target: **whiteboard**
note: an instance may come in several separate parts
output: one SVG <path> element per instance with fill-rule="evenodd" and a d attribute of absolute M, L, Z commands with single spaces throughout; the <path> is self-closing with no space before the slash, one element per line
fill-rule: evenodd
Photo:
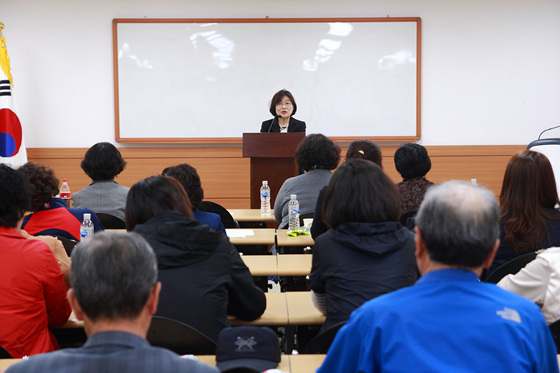
<path fill-rule="evenodd" d="M 362 138 L 370 138 L 379 141 L 413 141 L 420 138 L 420 18 L 291 19 L 182 19 L 178 20 L 146 19 L 113 19 L 115 103 L 115 132 L 117 141 L 139 143 L 240 143 L 243 132 L 258 132 L 264 120 L 273 119 L 268 109 L 273 93 L 286 88 L 293 94 L 298 108 L 294 117 L 307 123 L 307 133 L 321 133 L 340 141 Z"/>

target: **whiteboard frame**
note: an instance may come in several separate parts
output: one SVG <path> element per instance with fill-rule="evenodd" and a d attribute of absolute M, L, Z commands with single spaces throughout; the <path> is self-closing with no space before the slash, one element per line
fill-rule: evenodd
<path fill-rule="evenodd" d="M 375 142 L 409 142 L 418 141 L 421 137 L 421 28 L 421 21 L 420 17 L 351 18 L 267 18 L 219 18 L 189 19 L 185 18 L 175 19 L 155 19 L 117 18 L 112 20 L 113 38 L 113 54 L 115 121 L 115 140 L 120 143 L 145 144 L 242 144 L 242 134 L 238 137 L 209 137 L 187 138 L 180 137 L 174 138 L 145 138 L 121 137 L 120 130 L 119 89 L 118 56 L 118 24 L 123 23 L 301 23 L 364 22 L 416 22 L 416 134 L 412 136 L 364 136 L 360 137 L 352 136 L 347 137 L 335 136 L 329 136 L 335 142 L 348 143 L 357 139 L 368 139 Z"/>

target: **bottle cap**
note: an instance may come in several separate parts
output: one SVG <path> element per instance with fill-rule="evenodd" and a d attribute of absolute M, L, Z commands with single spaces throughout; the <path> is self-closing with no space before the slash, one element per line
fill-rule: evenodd
<path fill-rule="evenodd" d="M 265 180 L 263 181 L 262 182 L 263 185 L 268 185 L 268 181 Z"/>
<path fill-rule="evenodd" d="M 293 200 L 297 199 L 297 195 L 296 194 L 292 194 L 291 193 L 290 198 Z"/>
<path fill-rule="evenodd" d="M 91 218 L 91 214 L 89 213 L 84 213 L 83 216 L 84 220 L 92 219 Z"/>

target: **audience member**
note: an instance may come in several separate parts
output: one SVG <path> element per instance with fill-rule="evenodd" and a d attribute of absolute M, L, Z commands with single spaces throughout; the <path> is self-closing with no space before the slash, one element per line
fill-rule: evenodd
<path fill-rule="evenodd" d="M 560 247 L 551 247 L 538 253 L 537 257 L 523 268 L 516 274 L 511 274 L 504 277 L 497 285 L 502 288 L 518 294 L 534 302 L 539 306 L 548 324 L 551 324 L 560 319 Z"/>
<path fill-rule="evenodd" d="M 401 199 L 402 209 L 402 214 L 412 211 L 417 211 L 422 202 L 427 189 L 435 184 L 424 178 L 431 168 L 431 161 L 426 149 L 421 145 L 413 143 L 407 143 L 398 148 L 394 155 L 394 160 L 396 168 L 404 180 L 397 184 Z"/>
<path fill-rule="evenodd" d="M 349 146 L 346 155 L 346 160 L 351 159 L 361 159 L 368 160 L 377 164 L 382 169 L 382 157 L 381 152 L 378 146 L 369 140 L 354 140 Z M 316 203 L 312 226 L 310 231 L 313 239 L 315 239 L 320 235 L 326 232 L 329 228 L 322 219 L 322 209 L 324 196 L 327 186 L 324 186 L 320 191 Z"/>
<path fill-rule="evenodd" d="M 258 318 L 266 309 L 266 299 L 262 290 L 256 286 L 250 272 L 241 259 L 237 250 L 229 241 L 227 236 L 193 219 L 190 204 L 186 193 L 181 185 L 176 179 L 166 176 L 154 176 L 138 182 L 132 186 L 127 198 L 126 220 L 127 230 L 139 233 L 151 244 L 158 259 L 159 279 L 163 285 L 157 314 L 183 322 L 197 329 L 215 341 L 221 329 L 229 325 L 226 315 L 230 314 L 244 320 L 252 320 Z"/>
<path fill-rule="evenodd" d="M 488 283 L 482 283 L 477 279 L 483 269 L 489 266 L 499 244 L 499 212 L 495 196 L 488 190 L 461 182 L 452 181 L 429 189 L 416 218 L 416 258 L 422 276 L 415 285 L 373 299 L 354 312 L 349 321 L 338 333 L 319 372 L 454 372 L 458 371 L 481 372 L 556 372 L 558 368 L 555 345 L 547 325 L 538 307 L 526 299 Z"/>
<path fill-rule="evenodd" d="M 90 373 L 98 372 L 113 373 L 140 372 L 218 372 L 218 370 L 190 359 L 184 359 L 169 350 L 152 346 L 145 340 L 152 316 L 156 312 L 161 285 L 157 280 L 157 266 L 154 254 L 148 243 L 139 235 L 131 233 L 102 233 L 76 246 L 72 258 L 73 287 L 68 293 L 68 297 L 77 318 L 84 321 L 84 328 L 89 338 L 82 348 L 69 348 L 54 352 L 33 357 L 28 360 L 10 367 L 7 372 L 13 373 L 52 372 L 56 371 Z"/>
<path fill-rule="evenodd" d="M 274 203 L 274 216 L 280 228 L 286 228 L 288 225 L 288 203 L 292 194 L 296 194 L 299 205 L 300 215 L 313 213 L 319 192 L 321 188 L 327 185 L 332 175 L 331 171 L 337 167 L 340 159 L 340 149 L 332 140 L 321 134 L 311 134 L 306 136 L 298 146 L 296 152 L 296 161 L 299 167 L 303 169 L 306 173 L 288 179 L 284 182 L 279 191 Z"/>
<path fill-rule="evenodd" d="M 555 208 L 560 202 L 558 198 L 557 188 L 552 167 L 547 157 L 541 153 L 525 150 L 512 157 L 508 164 L 505 172 L 500 195 L 500 246 L 489 272 L 489 275 L 500 266 L 520 255 L 553 246 L 560 246 L 560 211 Z"/>
<path fill-rule="evenodd" d="M 119 151 L 113 144 L 106 142 L 102 142 L 94 145 L 87 151 L 84 158 L 81 163 L 81 167 L 86 174 L 92 179 L 92 182 L 86 187 L 72 195 L 73 208 L 88 208 L 92 210 L 96 213 L 103 213 L 111 215 L 123 220 L 125 217 L 126 200 L 129 188 L 118 184 L 114 179 L 124 170 L 126 164 Z"/>
<path fill-rule="evenodd" d="M 66 299 L 66 288 L 62 272 L 52 251 L 44 242 L 25 238 L 16 228 L 31 205 L 30 190 L 24 176 L 6 165 L 0 164 L 0 254 L 0 321 L 0 343 L 13 357 L 20 358 L 26 355 L 32 355 L 57 349 L 58 343 L 48 328 L 63 325 L 72 311 Z"/>
<path fill-rule="evenodd" d="M 30 183 L 31 193 L 31 210 L 33 213 L 25 216 L 21 228 L 30 234 L 35 236 L 42 235 L 50 235 L 63 237 L 75 240 L 80 240 L 80 228 L 83 218 L 83 213 L 90 213 L 95 232 L 103 231 L 103 227 L 92 210 L 83 208 L 68 208 L 63 200 L 54 196 L 58 194 L 59 188 L 59 181 L 56 177 L 53 170 L 42 164 L 29 162 L 19 168 L 19 171 L 26 175 Z"/>
<path fill-rule="evenodd" d="M 187 193 L 193 210 L 193 217 L 203 224 L 209 226 L 214 229 L 220 230 L 224 233 L 226 233 L 225 228 L 218 214 L 202 211 L 199 210 L 204 198 L 204 192 L 201 186 L 200 178 L 195 168 L 187 164 L 184 163 L 179 165 L 165 168 L 161 174 L 172 177 L 179 181 Z"/>
<path fill-rule="evenodd" d="M 335 171 L 326 191 L 324 205 L 324 219 L 332 228 L 315 240 L 311 275 L 311 295 L 317 308 L 327 316 L 323 330 L 348 319 L 351 313 L 365 302 L 380 295 L 414 284 L 418 276 L 418 272 L 414 254 L 415 249 L 414 234 L 400 225 L 400 202 L 397 189 L 389 177 L 373 162 L 354 159 L 348 159 Z"/>

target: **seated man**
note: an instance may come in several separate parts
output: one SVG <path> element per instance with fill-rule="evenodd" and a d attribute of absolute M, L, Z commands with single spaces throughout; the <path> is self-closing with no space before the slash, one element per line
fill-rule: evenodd
<path fill-rule="evenodd" d="M 498 218 L 499 214 L 495 195 L 483 188 L 477 188 L 463 182 L 451 181 L 429 189 L 416 218 L 416 256 L 419 270 L 423 275 L 415 285 L 375 298 L 353 312 L 349 321 L 338 333 L 319 372 L 455 372 L 459 371 L 480 372 L 557 372 L 558 368 L 555 345 L 539 308 L 533 303 L 515 294 L 503 290 L 492 284 L 479 282 L 478 277 L 483 269 L 490 265 L 499 244 Z"/>
<path fill-rule="evenodd" d="M 47 372 L 60 371 L 77 373 L 82 372 L 113 372 L 117 373 L 136 372 L 218 372 L 217 369 L 189 359 L 184 359 L 167 349 L 153 347 L 145 340 L 152 316 L 156 311 L 161 285 L 157 280 L 157 265 L 155 256 L 149 244 L 139 235 L 132 233 L 101 233 L 75 247 L 72 257 L 72 282 L 73 288 L 68 291 L 68 298 L 77 318 L 83 320 L 85 331 L 89 338 L 82 348 L 60 350 L 55 352 L 34 356 L 28 360 L 10 367 L 7 372 Z"/>

